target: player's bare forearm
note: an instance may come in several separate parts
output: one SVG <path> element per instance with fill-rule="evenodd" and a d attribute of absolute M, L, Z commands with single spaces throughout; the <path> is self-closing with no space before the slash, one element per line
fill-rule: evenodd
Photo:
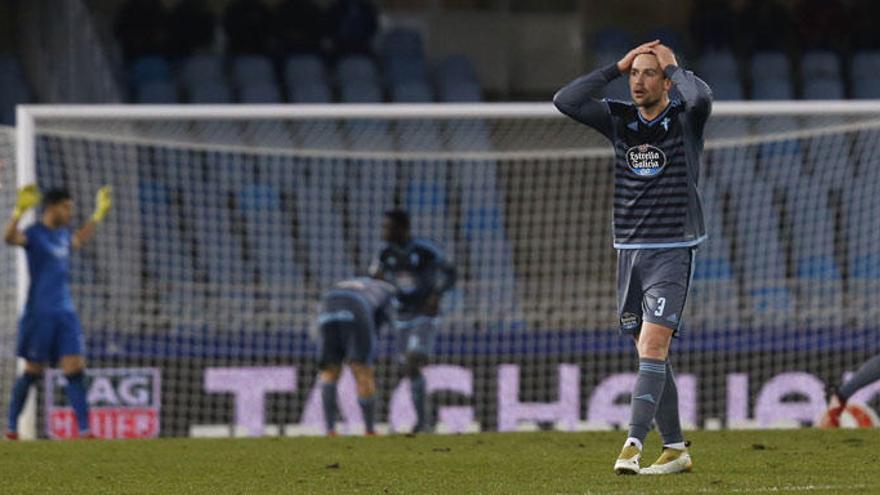
<path fill-rule="evenodd" d="M 91 240 L 97 229 L 97 222 L 90 220 L 84 224 L 75 234 L 72 241 L 72 247 L 77 250 L 81 248 Z"/>
<path fill-rule="evenodd" d="M 19 228 L 19 218 L 13 215 L 8 222 L 4 231 L 4 242 L 9 245 L 16 246 L 24 246 L 26 243 L 26 236 Z"/>

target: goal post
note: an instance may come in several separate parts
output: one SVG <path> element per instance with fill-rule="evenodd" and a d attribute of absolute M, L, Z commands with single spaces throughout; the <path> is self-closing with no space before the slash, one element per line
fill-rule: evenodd
<path fill-rule="evenodd" d="M 624 425 L 634 362 L 631 343 L 616 334 L 615 256 L 609 233 L 613 164 L 611 147 L 599 134 L 560 115 L 551 104 L 327 105 L 29 105 L 18 107 L 16 183 L 70 187 L 84 219 L 98 186 L 113 184 L 116 204 L 93 244 L 72 261 L 74 297 L 84 323 L 92 376 L 104 436 L 300 434 L 317 431 L 321 412 L 316 402 L 314 348 L 306 335 L 318 297 L 334 280 L 363 273 L 379 246 L 382 212 L 397 205 L 411 211 L 414 233 L 431 239 L 454 260 L 462 277 L 446 300 L 435 355 L 426 373 L 434 417 L 441 431 L 604 428 Z M 682 418 L 691 428 L 810 425 L 823 407 L 825 385 L 837 381 L 880 346 L 874 300 L 880 293 L 878 204 L 872 192 L 880 189 L 880 102 L 716 102 L 709 122 L 700 180 L 709 240 L 701 246 L 682 334 L 673 347 L 672 362 L 680 378 Z M 395 335 L 384 333 L 377 370 L 381 421 L 392 431 L 406 430 L 414 418 L 405 381 L 394 356 Z M 50 378 L 42 392 L 42 411 L 49 436 L 64 436 L 65 412 Z M 358 407 L 344 400 L 340 405 L 349 431 L 360 431 Z M 26 268 L 20 255 L 17 280 L 20 296 L 26 289 Z M 122 431 L 118 417 L 130 418 L 143 428 Z M 859 399 L 876 406 L 878 394 L 870 390 Z M 346 374 L 341 390 L 354 386 Z"/>

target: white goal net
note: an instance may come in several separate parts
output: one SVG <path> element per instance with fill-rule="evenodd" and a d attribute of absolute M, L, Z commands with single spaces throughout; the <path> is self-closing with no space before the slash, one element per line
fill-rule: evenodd
<path fill-rule="evenodd" d="M 31 107 L 18 143 L 33 147 L 32 170 L 41 189 L 66 186 L 78 201 L 78 221 L 87 218 L 97 188 L 112 183 L 116 203 L 93 243 L 72 259 L 74 295 L 86 334 L 95 429 L 103 436 L 290 435 L 321 431 L 313 344 L 307 337 L 318 297 L 337 280 L 363 273 L 379 247 L 382 212 L 396 206 L 411 212 L 414 233 L 437 243 L 459 269 L 459 284 L 444 300 L 441 333 L 426 377 L 437 431 L 485 431 L 542 428 L 573 430 L 625 426 L 636 361 L 632 343 L 617 334 L 615 256 L 610 237 L 612 166 L 610 147 L 599 135 L 558 115 L 549 105 L 253 107 Z M 825 386 L 880 349 L 877 300 L 880 295 L 880 106 L 790 104 L 717 104 L 708 128 L 701 187 L 710 238 L 697 253 L 697 266 L 682 332 L 673 347 L 683 421 L 693 428 L 810 424 L 823 411 Z M 393 431 L 406 431 L 415 420 L 390 331 L 384 335 L 378 366 L 379 420 Z M 41 388 L 39 422 L 41 435 L 64 436 L 71 423 L 56 379 L 49 377 Z M 354 400 L 341 400 L 345 431 L 360 432 L 360 413 Z M 11 204 L 11 168 L 4 168 L 3 211 Z M 353 396 L 353 380 L 345 375 L 340 394 Z M 875 404 L 876 394 L 869 390 L 853 399 Z M 3 250 L 3 274 L 10 270 L 11 248 Z"/>

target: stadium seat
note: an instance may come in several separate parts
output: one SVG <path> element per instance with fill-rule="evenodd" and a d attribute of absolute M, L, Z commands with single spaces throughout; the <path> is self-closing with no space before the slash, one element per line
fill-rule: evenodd
<path fill-rule="evenodd" d="M 464 55 L 453 55 L 445 58 L 436 65 L 435 72 L 435 78 L 439 86 L 441 86 L 463 82 L 469 82 L 478 83 L 479 79 L 475 69 L 470 59 Z"/>
<path fill-rule="evenodd" d="M 857 160 L 853 160 L 851 152 L 852 143 L 849 135 L 842 133 L 818 133 L 813 136 L 804 138 L 805 144 L 806 156 L 809 160 L 806 164 L 812 180 L 823 185 L 826 190 L 840 190 L 857 172 Z M 846 125 L 846 119 L 836 116 L 806 118 L 804 121 L 804 128 L 812 130 L 824 130 L 831 126 Z"/>
<path fill-rule="evenodd" d="M 339 82 L 343 84 L 350 82 L 365 82 L 378 84 L 380 80 L 378 71 L 374 62 L 368 57 L 361 55 L 353 55 L 342 58 L 338 63 L 336 69 Z"/>
<path fill-rule="evenodd" d="M 429 85 L 423 81 L 413 80 L 413 81 L 398 83 L 391 87 L 391 101 L 399 103 L 428 103 L 433 101 L 433 96 L 432 91 Z"/>
<path fill-rule="evenodd" d="M 802 76 L 807 81 L 813 78 L 840 78 L 841 74 L 841 64 L 839 56 L 832 51 L 820 50 L 810 51 L 804 54 L 801 60 Z"/>
<path fill-rule="evenodd" d="M 285 172 L 290 173 L 288 163 L 281 162 L 262 166 L 261 171 L 265 172 L 272 184 L 246 184 L 238 193 L 238 206 L 244 219 L 248 242 L 257 268 L 261 284 L 260 297 L 267 301 L 271 312 L 279 316 L 288 312 L 297 304 L 296 300 L 304 295 L 300 289 L 304 280 L 302 270 L 296 260 L 297 251 L 293 231 L 293 218 L 285 210 L 278 185 L 292 182 L 292 178 L 284 178 Z"/>
<path fill-rule="evenodd" d="M 452 103 L 479 102 L 483 101 L 482 91 L 479 85 L 475 83 L 463 83 L 465 82 L 445 86 L 441 86 L 438 90 L 439 94 L 439 100 L 443 102 Z"/>
<path fill-rule="evenodd" d="M 770 140 L 758 146 L 758 169 L 764 182 L 772 186 L 783 186 L 807 172 L 804 162 L 804 148 L 798 139 L 786 139 L 784 140 Z M 775 117 L 762 119 L 757 123 L 755 128 L 758 135 L 765 136 L 795 131 L 801 129 L 798 121 L 791 117 Z"/>
<path fill-rule="evenodd" d="M 723 80 L 715 83 L 709 83 L 711 88 L 714 99 L 719 101 L 742 100 L 744 99 L 744 92 L 738 80 Z"/>
<path fill-rule="evenodd" d="M 737 259 L 738 270 L 742 273 L 742 282 L 745 294 L 748 298 L 748 312 L 754 328 L 769 329 L 787 328 L 794 322 L 795 310 L 795 301 L 787 284 L 782 246 L 779 229 L 780 225 L 778 213 L 774 205 L 773 188 L 759 181 L 732 193 L 736 211 Z"/>
<path fill-rule="evenodd" d="M 137 59 L 132 63 L 130 71 L 130 84 L 135 85 L 157 81 L 170 81 L 172 78 L 172 73 L 170 65 L 166 59 L 161 56 L 156 55 L 152 56 L 145 56 Z"/>
<path fill-rule="evenodd" d="M 251 55 L 236 56 L 232 61 L 232 78 L 235 85 L 240 86 L 245 86 L 251 84 L 271 82 L 275 82 L 275 75 L 271 60 L 267 56 Z"/>
<path fill-rule="evenodd" d="M 382 35 L 379 45 L 379 52 L 382 57 L 397 57 L 401 56 L 410 57 L 422 57 L 424 52 L 421 33 L 417 30 L 406 28 L 393 28 Z"/>
<path fill-rule="evenodd" d="M 877 241 L 880 231 L 877 226 L 876 213 L 880 207 L 880 197 L 877 193 L 877 182 L 872 180 L 854 179 L 849 187 L 843 188 L 843 203 L 846 225 L 847 254 L 849 278 L 847 297 L 847 312 L 854 320 L 858 329 L 875 328 L 880 315 L 880 305 L 876 304 L 880 296 L 880 245 Z"/>
<path fill-rule="evenodd" d="M 281 103 L 282 100 L 280 90 L 276 84 L 270 81 L 259 83 L 251 83 L 247 84 L 240 89 L 240 102 L 251 104 L 270 104 Z"/>
<path fill-rule="evenodd" d="M 191 56 L 185 59 L 181 64 L 181 81 L 185 87 L 190 88 L 206 82 L 213 82 L 225 79 L 223 67 L 223 61 L 221 56 L 217 55 L 212 55 L 203 54 Z"/>
<path fill-rule="evenodd" d="M 806 78 L 804 81 L 804 99 L 811 100 L 837 100 L 845 98 L 843 81 L 838 78 L 825 77 L 821 78 Z"/>
<path fill-rule="evenodd" d="M 874 79 L 865 77 L 857 79 L 853 78 L 852 85 L 852 97 L 858 99 L 880 99 L 880 85 L 878 85 Z"/>
<path fill-rule="evenodd" d="M 350 251 L 337 248 L 346 245 L 346 237 L 337 197 L 346 190 L 346 183 L 348 179 L 347 163 L 337 160 L 308 159 L 298 160 L 295 166 L 306 167 L 308 173 L 300 173 L 296 175 L 304 178 L 287 185 L 293 189 L 299 226 L 298 236 L 307 247 L 306 257 L 308 270 L 317 287 L 324 290 L 340 280 L 350 277 L 355 273 Z"/>
<path fill-rule="evenodd" d="M 788 79 L 776 78 L 763 78 L 753 80 L 752 93 L 752 99 L 757 100 L 789 100 L 794 98 L 794 92 L 791 83 Z"/>
<path fill-rule="evenodd" d="M 379 103 L 384 100 L 380 86 L 369 82 L 365 80 L 359 81 L 345 80 L 340 89 L 341 101 L 345 103 Z"/>
<path fill-rule="evenodd" d="M 860 80 L 872 81 L 880 71 L 880 51 L 861 51 L 854 54 L 851 60 L 851 79 L 854 83 Z"/>
<path fill-rule="evenodd" d="M 388 84 L 396 84 L 414 81 L 427 81 L 427 71 L 425 62 L 423 58 L 419 56 L 393 56 L 385 59 L 384 64 L 385 79 Z"/>
<path fill-rule="evenodd" d="M 716 84 L 722 81 L 730 80 L 735 81 L 739 81 L 739 71 L 736 59 L 732 53 L 727 50 L 722 52 L 710 52 L 702 56 L 698 62 L 695 73 L 702 78 Z"/>
<path fill-rule="evenodd" d="M 690 327 L 711 331 L 721 331 L 739 328 L 742 309 L 740 305 L 738 292 L 731 261 L 731 248 L 729 240 L 723 235 L 722 198 L 721 191 L 712 183 L 707 181 L 701 185 L 700 190 L 704 208 L 704 216 L 708 237 L 698 250 L 695 260 L 694 271 L 688 305 L 683 322 Z"/>
<path fill-rule="evenodd" d="M 299 85 L 322 83 L 326 83 L 326 76 L 324 64 L 320 57 L 316 55 L 305 54 L 290 56 L 285 63 L 285 81 L 289 88 Z"/>
<path fill-rule="evenodd" d="M 791 75 L 789 58 L 782 52 L 767 51 L 754 54 L 751 60 L 751 76 L 753 81 L 768 79 L 773 80 L 790 80 Z"/>
<path fill-rule="evenodd" d="M 222 81 L 203 83 L 189 89 L 189 99 L 190 103 L 199 104 L 217 104 L 232 103 L 232 92 L 228 85 Z"/>
<path fill-rule="evenodd" d="M 798 179 L 792 180 L 791 187 L 785 189 L 787 199 L 786 206 L 792 230 L 792 253 L 796 278 L 799 308 L 797 312 L 798 320 L 804 328 L 823 329 L 840 328 L 843 324 L 842 313 L 840 309 L 843 305 L 843 284 L 842 275 L 835 258 L 835 227 L 834 216 L 828 204 L 829 193 L 827 185 L 803 175 Z"/>
<path fill-rule="evenodd" d="M 333 101 L 331 89 L 325 82 L 312 82 L 311 83 L 299 84 L 292 86 L 288 86 L 288 100 L 292 103 L 307 103 L 311 104 L 330 103 Z"/>
<path fill-rule="evenodd" d="M 139 85 L 136 89 L 135 102 L 142 104 L 173 104 L 179 102 L 177 89 L 173 83 L 165 81 L 154 81 Z"/>

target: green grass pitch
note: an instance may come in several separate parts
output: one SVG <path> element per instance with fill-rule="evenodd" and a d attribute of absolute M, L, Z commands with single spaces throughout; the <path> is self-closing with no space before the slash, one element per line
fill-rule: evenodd
<path fill-rule="evenodd" d="M 691 432 L 694 473 L 660 477 L 617 477 L 610 468 L 625 435 L 621 432 L 559 433 L 553 432 L 448 436 L 230 439 L 168 439 L 137 441 L 4 442 L 0 447 L 0 493 L 131 494 L 293 494 L 322 493 L 408 494 L 425 493 L 462 494 L 582 494 L 825 493 L 880 493 L 880 471 L 878 467 L 880 430 L 817 431 L 808 430 Z M 658 454 L 659 440 L 652 432 L 645 457 L 648 462 Z"/>

